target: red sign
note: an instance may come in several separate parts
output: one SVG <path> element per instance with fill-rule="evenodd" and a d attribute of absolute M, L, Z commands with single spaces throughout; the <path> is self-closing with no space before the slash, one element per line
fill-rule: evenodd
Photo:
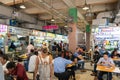
<path fill-rule="evenodd" d="M 53 30 L 58 29 L 58 26 L 56 25 L 49 25 L 41 27 L 44 29 L 42 30 Z"/>

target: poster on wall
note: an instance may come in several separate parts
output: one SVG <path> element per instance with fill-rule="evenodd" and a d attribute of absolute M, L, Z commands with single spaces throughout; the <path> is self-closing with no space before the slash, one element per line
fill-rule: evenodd
<path fill-rule="evenodd" d="M 94 31 L 94 40 L 96 45 L 103 46 L 107 49 L 109 50 L 113 50 L 115 48 L 120 48 L 120 27 L 106 27 L 108 28 L 104 27 L 99 27 L 101 28 L 96 28 Z"/>

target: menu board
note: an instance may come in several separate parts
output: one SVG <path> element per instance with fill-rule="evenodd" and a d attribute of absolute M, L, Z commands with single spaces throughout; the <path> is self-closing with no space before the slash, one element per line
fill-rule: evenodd
<path fill-rule="evenodd" d="M 94 37 L 95 43 L 100 45 L 101 46 L 105 46 L 106 49 L 112 49 L 120 47 L 120 27 L 106 27 L 108 28 L 104 27 L 99 27 L 101 28 L 96 28 L 94 31 Z"/>
<path fill-rule="evenodd" d="M 32 33 L 32 35 L 41 37 L 45 37 L 47 35 L 45 34 L 47 33 L 36 30 L 33 30 Z"/>
<path fill-rule="evenodd" d="M 0 24 L 0 35 L 6 35 L 7 31 L 7 27 L 8 29 L 7 25 L 4 25 Z"/>

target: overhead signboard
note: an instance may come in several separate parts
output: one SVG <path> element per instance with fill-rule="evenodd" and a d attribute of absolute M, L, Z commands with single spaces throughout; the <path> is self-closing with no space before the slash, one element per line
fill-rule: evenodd
<path fill-rule="evenodd" d="M 28 29 L 21 28 L 17 27 L 9 26 L 9 33 L 14 34 L 26 36 L 29 36 L 32 31 Z"/>
<path fill-rule="evenodd" d="M 58 26 L 56 25 L 46 25 L 48 26 L 43 26 L 42 29 L 45 30 L 54 30 L 58 29 Z"/>
<path fill-rule="evenodd" d="M 100 27 L 95 29 L 94 30 L 94 36 L 95 42 L 96 44 L 100 44 L 101 46 L 105 46 L 106 49 L 112 49 L 120 47 L 120 35 L 119 37 L 120 33 L 120 27 Z"/>

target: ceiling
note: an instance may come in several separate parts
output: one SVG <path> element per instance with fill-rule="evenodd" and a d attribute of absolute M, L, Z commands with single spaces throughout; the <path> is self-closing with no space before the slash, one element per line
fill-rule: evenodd
<path fill-rule="evenodd" d="M 61 25 L 61 26 L 65 25 L 65 20 L 69 19 L 68 18 L 68 11 L 70 7 L 77 7 L 78 11 L 78 25 L 81 27 L 85 25 L 83 24 L 91 23 L 92 19 L 96 18 L 96 15 L 101 12 L 108 10 L 111 11 L 111 10 L 115 10 L 117 6 L 116 5 L 118 0 L 86 0 L 86 3 L 91 6 L 89 7 L 92 8 L 88 11 L 86 11 L 82 10 L 82 8 L 85 4 L 85 0 L 15 0 L 15 3 L 18 7 L 18 5 L 23 4 L 26 6 L 26 9 L 23 9 L 17 8 L 18 10 L 27 14 L 29 14 L 37 17 L 38 19 L 43 20 L 50 22 L 50 21 L 53 15 L 55 19 L 55 23 Z M 13 6 L 14 4 L 13 0 L 0 0 L 0 2 L 8 6 Z M 93 14 L 93 16 L 84 16 L 89 12 Z M 53 5 L 53 9 L 52 7 Z"/>

